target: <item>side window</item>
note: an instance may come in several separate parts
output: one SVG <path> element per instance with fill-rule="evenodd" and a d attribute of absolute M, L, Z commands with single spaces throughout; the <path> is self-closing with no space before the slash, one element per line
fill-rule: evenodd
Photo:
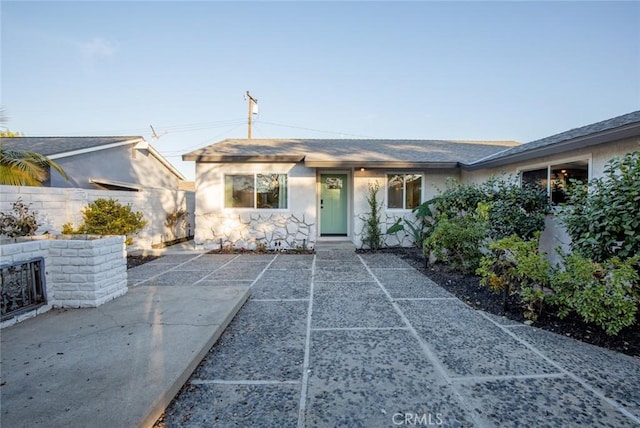
<path fill-rule="evenodd" d="M 224 175 L 224 204 L 225 208 L 282 209 L 288 209 L 288 179 L 287 174 L 237 174 L 237 175 Z"/>
<path fill-rule="evenodd" d="M 254 175 L 225 175 L 224 179 L 225 183 L 225 208 L 254 208 Z"/>
<path fill-rule="evenodd" d="M 389 174 L 387 177 L 387 207 L 391 209 L 412 209 L 421 204 L 422 188 L 422 174 Z"/>
<path fill-rule="evenodd" d="M 572 180 L 577 180 L 586 183 L 588 180 L 588 161 L 582 161 L 580 162 L 572 162 L 555 165 L 551 165 L 550 169 L 551 191 L 551 200 L 553 204 L 557 204 L 566 202 L 566 195 L 565 191 L 570 184 Z"/>
<path fill-rule="evenodd" d="M 548 167 L 521 171 L 521 183 L 528 184 L 538 185 L 549 192 L 552 204 L 558 204 L 566 202 L 566 191 L 572 180 L 576 180 L 584 182 L 588 181 L 589 173 L 589 160 L 580 160 L 578 161 L 566 162 L 554 164 L 550 164 Z"/>
<path fill-rule="evenodd" d="M 257 208 L 268 209 L 287 209 L 287 174 L 257 174 L 256 180 L 257 184 Z"/>

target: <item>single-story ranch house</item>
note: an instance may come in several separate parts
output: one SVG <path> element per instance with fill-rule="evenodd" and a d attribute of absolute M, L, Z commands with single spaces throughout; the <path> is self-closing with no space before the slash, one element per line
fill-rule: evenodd
<path fill-rule="evenodd" d="M 369 184 L 378 183 L 380 187 L 379 199 L 383 204 L 382 217 L 383 231 L 401 217 L 412 218 L 412 209 L 445 188 L 447 176 L 465 182 L 479 182 L 500 173 L 517 174 L 522 181 L 542 182 L 554 203 L 561 202 L 562 193 L 555 191 L 570 178 L 587 179 L 602 176 L 604 167 L 611 158 L 637 150 L 640 142 L 640 110 L 631 113 L 524 144 L 508 141 L 391 140 L 345 139 L 228 139 L 183 155 L 183 160 L 196 162 L 196 245 L 207 248 L 223 246 L 254 248 L 259 245 L 275 248 L 313 247 L 318 240 L 348 239 L 360 248 L 364 221 L 369 209 L 366 199 Z M 412 246 L 411 236 L 403 232 L 385 237 L 387 245 Z M 547 242 L 556 247 L 564 237 L 556 230 L 552 216 L 548 222 Z"/>

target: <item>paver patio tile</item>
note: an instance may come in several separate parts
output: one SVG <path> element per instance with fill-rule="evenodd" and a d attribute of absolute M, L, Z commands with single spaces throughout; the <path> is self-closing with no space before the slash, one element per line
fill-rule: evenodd
<path fill-rule="evenodd" d="M 297 380 L 301 379 L 304 354 L 308 302 L 302 301 L 269 302 L 250 300 L 242 308 L 194 373 L 194 378 L 213 380 Z"/>
<path fill-rule="evenodd" d="M 322 260 L 324 261 L 317 260 L 316 264 L 315 281 L 322 281 L 343 282 L 362 281 L 371 281 L 371 277 L 364 266 L 359 262 L 342 262 Z"/>
<path fill-rule="evenodd" d="M 313 263 L 313 255 L 282 255 L 277 258 L 269 267 L 269 269 L 280 269 L 303 270 L 311 270 Z"/>
<path fill-rule="evenodd" d="M 240 286 L 249 288 L 254 281 L 229 280 L 222 280 L 208 279 L 199 282 L 193 285 L 199 286 L 222 287 L 235 287 Z"/>
<path fill-rule="evenodd" d="M 604 401 L 595 396 L 575 381 L 564 377 L 556 378 L 501 379 L 459 386 L 458 390 L 474 409 L 475 416 L 483 420 L 487 426 L 512 427 L 517 428 L 525 426 L 554 428 L 561 427 L 611 427 L 619 428 L 637 426 L 628 418 Z"/>
<path fill-rule="evenodd" d="M 261 263 L 266 266 L 270 262 L 277 256 L 274 254 L 240 254 L 238 258 L 237 256 L 233 261 L 234 264 L 257 263 Z"/>
<path fill-rule="evenodd" d="M 260 275 L 266 266 L 261 264 L 245 264 L 241 266 L 235 265 L 227 265 L 217 270 L 209 277 L 206 279 L 219 280 L 254 280 Z"/>
<path fill-rule="evenodd" d="M 516 335 L 534 346 L 562 367 L 585 381 L 591 386 L 599 390 L 607 397 L 611 397 L 640 419 L 640 360 L 632 357 L 588 344 L 563 336 L 532 327 L 524 326 L 509 329 Z M 616 367 L 615 371 L 610 370 L 611 365 Z"/>
<path fill-rule="evenodd" d="M 413 269 L 410 265 L 401 259 L 397 256 L 392 254 L 360 254 L 359 256 L 363 259 L 367 266 L 372 269 Z"/>
<path fill-rule="evenodd" d="M 180 266 L 179 265 L 179 269 L 184 270 L 193 270 L 208 269 L 213 270 L 218 268 L 228 263 L 232 260 L 238 256 L 234 255 L 208 255 L 206 254 L 196 259 L 191 260 Z"/>
<path fill-rule="evenodd" d="M 316 247 L 316 255 L 318 260 L 329 260 L 352 261 L 357 261 L 359 260 L 355 252 L 351 250 L 321 250 Z"/>
<path fill-rule="evenodd" d="M 273 385 L 240 385 L 218 384 L 198 384 L 190 385 L 182 391 L 171 408 L 165 415 L 165 427 L 216 427 L 227 428 L 232 426 L 245 427 L 296 427 L 298 418 L 298 409 L 300 390 L 300 386 L 291 384 Z"/>
<path fill-rule="evenodd" d="M 199 254 L 172 254 L 167 256 L 163 256 L 151 261 L 144 264 L 147 265 L 157 265 L 172 264 L 177 265 L 186 262 L 199 256 Z"/>
<path fill-rule="evenodd" d="M 310 280 L 277 280 L 260 278 L 254 285 L 251 291 L 251 299 L 309 299 L 310 295 Z"/>
<path fill-rule="evenodd" d="M 316 282 L 314 286 L 314 298 L 312 324 L 312 328 L 346 328 L 363 327 L 367 328 L 384 327 L 405 327 L 401 318 L 394 310 L 392 304 L 377 284 L 373 282 L 347 282 L 343 283 L 331 282 Z"/>
<path fill-rule="evenodd" d="M 311 350 L 310 371 L 306 409 L 306 426 L 312 427 L 337 426 L 384 427 L 394 426 L 394 420 L 403 422 L 405 413 L 424 415 L 435 423 L 441 421 L 441 426 L 472 426 L 473 422 L 467 416 L 456 398 L 452 388 L 439 381 L 432 366 L 422 353 L 410 333 L 405 330 L 381 331 L 369 330 L 351 331 L 313 331 L 311 337 Z"/>
<path fill-rule="evenodd" d="M 210 274 L 210 272 L 201 270 L 197 271 L 187 270 L 172 270 L 162 274 L 143 283 L 142 286 L 148 286 L 152 285 L 157 286 L 189 286 L 200 280 Z"/>
<path fill-rule="evenodd" d="M 377 269 L 372 269 L 372 272 L 393 298 L 456 298 L 452 294 L 447 291 L 422 274 L 413 269 L 401 270 Z"/>
<path fill-rule="evenodd" d="M 470 376 L 528 375 L 558 373 L 556 368 L 478 313 L 474 311 L 458 300 L 441 300 L 437 301 L 423 300 L 421 301 L 399 301 L 398 304 L 423 340 L 428 343 L 453 377 Z"/>

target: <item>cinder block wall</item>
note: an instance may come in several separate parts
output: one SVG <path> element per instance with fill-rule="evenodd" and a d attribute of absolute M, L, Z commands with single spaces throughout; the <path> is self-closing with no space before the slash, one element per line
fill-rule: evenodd
<path fill-rule="evenodd" d="M 54 308 L 69 308 L 96 307 L 125 294 L 127 290 L 126 251 L 123 235 L 101 238 L 90 236 L 68 235 L 64 236 L 21 238 L 16 243 L 7 243 L 0 245 L 0 251 L 3 266 L 26 262 L 40 257 L 44 258 L 44 270 L 47 304 L 30 313 L 22 314 L 14 319 L 3 322 L 2 328 Z"/>

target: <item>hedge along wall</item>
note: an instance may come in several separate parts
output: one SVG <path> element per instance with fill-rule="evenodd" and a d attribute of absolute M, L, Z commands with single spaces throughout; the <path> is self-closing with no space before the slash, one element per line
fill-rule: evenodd
<path fill-rule="evenodd" d="M 152 245 L 187 236 L 190 232 L 193 236 L 194 228 L 194 221 L 195 201 L 194 192 L 187 191 L 155 188 L 142 190 L 138 192 L 80 189 L 76 188 L 61 188 L 18 186 L 9 186 L 1 185 L 0 190 L 0 211 L 9 213 L 12 209 L 12 203 L 20 198 L 22 202 L 30 206 L 30 211 L 38 211 L 37 218 L 40 224 L 37 234 L 49 233 L 57 234 L 61 232 L 63 224 L 70 222 L 76 227 L 82 222 L 82 210 L 90 203 L 100 198 L 110 198 L 118 200 L 123 205 L 131 204 L 133 210 L 143 212 L 145 218 L 148 222 L 147 226 L 142 230 L 134 240 L 131 249 L 150 249 Z M 165 225 L 167 215 L 178 210 L 185 210 L 188 214 L 187 221 L 191 228 L 170 228 Z"/>

